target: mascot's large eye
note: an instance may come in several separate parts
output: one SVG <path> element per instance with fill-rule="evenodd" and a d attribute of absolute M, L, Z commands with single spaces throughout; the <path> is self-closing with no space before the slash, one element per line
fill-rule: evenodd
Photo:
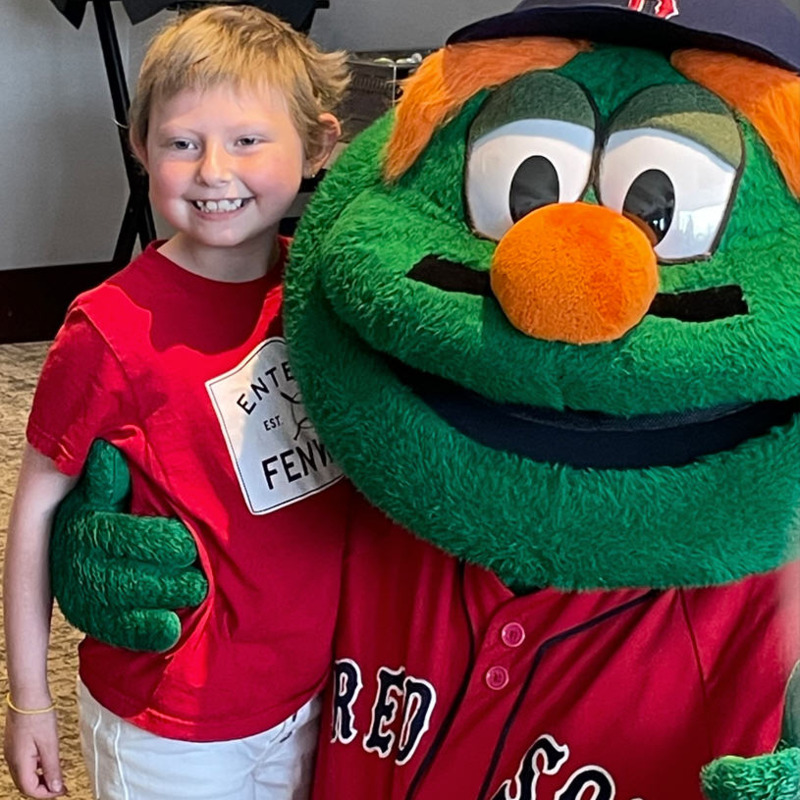
<path fill-rule="evenodd" d="M 603 204 L 628 216 L 638 218 L 651 232 L 656 253 L 661 261 L 685 261 L 710 256 L 715 245 L 730 205 L 738 171 L 701 144 L 679 135 L 665 131 L 640 129 L 617 132 L 609 137 L 600 162 L 597 185 L 599 199 Z"/>
<path fill-rule="evenodd" d="M 571 122 L 541 119 L 520 119 L 504 125 L 480 137 L 473 143 L 468 156 L 465 181 L 467 205 L 471 222 L 476 233 L 498 241 L 514 223 L 527 214 L 547 204 L 576 201 L 583 195 L 589 181 L 595 135 L 593 130 Z"/>

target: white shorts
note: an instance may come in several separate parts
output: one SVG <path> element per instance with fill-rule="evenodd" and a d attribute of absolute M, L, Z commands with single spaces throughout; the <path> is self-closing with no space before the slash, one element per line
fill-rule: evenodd
<path fill-rule="evenodd" d="M 78 689 L 81 744 L 95 798 L 105 800 L 303 800 L 309 797 L 319 725 L 320 699 L 315 697 L 288 719 L 269 730 L 243 739 L 217 742 L 189 742 L 160 737 L 128 723 L 99 704 L 80 681 Z"/>

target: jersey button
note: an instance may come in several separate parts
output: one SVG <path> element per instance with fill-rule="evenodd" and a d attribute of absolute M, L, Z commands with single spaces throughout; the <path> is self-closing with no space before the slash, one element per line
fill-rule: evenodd
<path fill-rule="evenodd" d="M 501 639 L 503 643 L 509 647 L 515 648 L 522 644 L 525 638 L 525 632 L 523 626 L 517 622 L 510 622 L 503 627 L 501 631 Z"/>
<path fill-rule="evenodd" d="M 500 666 L 493 666 L 487 670 L 485 677 L 486 683 L 488 687 L 494 690 L 499 690 L 505 687 L 509 681 L 509 674 L 507 668 Z"/>

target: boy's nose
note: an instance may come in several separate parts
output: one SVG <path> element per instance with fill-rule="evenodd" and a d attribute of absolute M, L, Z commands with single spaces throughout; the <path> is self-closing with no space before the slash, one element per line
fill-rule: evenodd
<path fill-rule="evenodd" d="M 212 143 L 208 143 L 205 147 L 199 166 L 197 177 L 199 182 L 205 185 L 218 185 L 229 181 L 229 164 L 228 155 L 224 147 L 220 144 Z"/>

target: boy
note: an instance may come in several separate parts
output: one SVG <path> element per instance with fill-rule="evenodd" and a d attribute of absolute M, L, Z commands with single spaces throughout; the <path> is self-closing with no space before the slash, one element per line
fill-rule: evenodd
<path fill-rule="evenodd" d="M 88 639 L 81 643 L 79 699 L 82 746 L 96 796 L 108 800 L 299 798 L 307 796 L 317 728 L 318 694 L 327 678 L 340 575 L 347 486 L 304 420 L 285 353 L 280 317 L 282 267 L 288 243 L 277 235 L 278 224 L 296 196 L 303 176 L 313 176 L 329 155 L 341 130 L 333 113 L 347 82 L 342 53 L 324 54 L 289 27 L 255 7 L 219 5 L 176 19 L 155 38 L 144 61 L 131 111 L 131 145 L 149 175 L 152 203 L 177 232 L 169 240 L 154 243 L 124 270 L 74 302 L 45 363 L 27 429 L 28 441 L 9 527 L 5 576 L 6 630 L 10 692 L 7 697 L 6 757 L 18 788 L 31 797 L 52 797 L 65 793 L 59 764 L 56 719 L 45 672 L 51 598 L 47 566 L 48 528 L 56 506 L 74 484 L 94 438 L 106 439 L 123 451 L 132 471 L 132 508 L 137 513 L 176 516 L 194 532 L 210 591 L 203 605 L 184 614 L 178 644 L 167 653 L 136 653 Z"/>

